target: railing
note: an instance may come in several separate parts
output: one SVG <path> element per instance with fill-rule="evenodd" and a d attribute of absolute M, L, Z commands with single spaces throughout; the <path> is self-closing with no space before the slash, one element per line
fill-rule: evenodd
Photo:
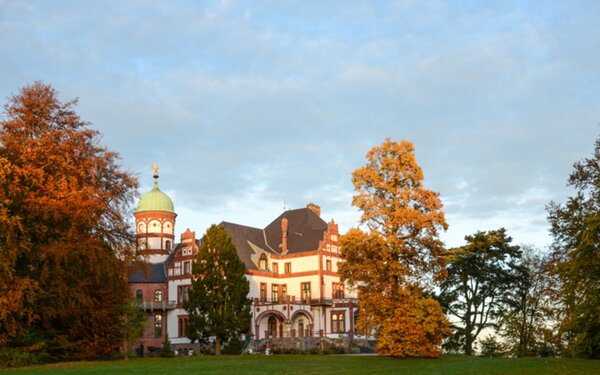
<path fill-rule="evenodd" d="M 137 302 L 139 309 L 154 311 L 152 310 L 168 310 L 176 308 L 178 302 L 174 301 L 141 301 Z"/>
<path fill-rule="evenodd" d="M 275 299 L 263 298 L 265 299 L 258 298 L 254 298 L 254 305 L 278 305 L 289 304 L 300 305 L 323 306 L 330 306 L 348 304 L 357 304 L 358 299 L 354 298 L 317 298 L 306 300 L 297 299 L 293 296 L 288 295 L 286 299 Z"/>

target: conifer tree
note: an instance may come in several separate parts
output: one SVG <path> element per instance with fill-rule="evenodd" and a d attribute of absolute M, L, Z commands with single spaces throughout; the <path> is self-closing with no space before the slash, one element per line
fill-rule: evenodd
<path fill-rule="evenodd" d="M 212 225 L 203 236 L 193 268 L 194 277 L 189 292 L 189 299 L 184 305 L 189 314 L 187 330 L 190 341 L 206 341 L 214 336 L 214 351 L 216 356 L 221 354 L 221 344 L 243 333 L 248 332 L 250 325 L 250 310 L 251 300 L 247 297 L 249 292 L 249 281 L 244 277 L 245 265 L 239 257 L 230 236 L 222 226 Z"/>

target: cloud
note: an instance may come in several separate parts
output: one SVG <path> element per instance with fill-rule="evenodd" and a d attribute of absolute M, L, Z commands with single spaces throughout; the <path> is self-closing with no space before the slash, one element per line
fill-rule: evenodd
<path fill-rule="evenodd" d="M 161 165 L 161 187 L 172 195 L 179 212 L 179 222 L 200 232 L 210 223 L 227 220 L 260 227 L 278 214 L 285 198 L 291 207 L 301 207 L 311 200 L 321 204 L 324 217 L 336 219 L 344 229 L 357 224 L 359 213 L 349 205 L 353 194 L 350 173 L 364 163 L 364 153 L 387 138 L 412 140 L 426 177 L 426 186 L 441 193 L 450 226 L 448 241 L 457 245 L 465 235 L 487 226 L 507 226 L 519 242 L 547 243 L 544 204 L 550 200 L 563 201 L 569 191 L 563 186 L 574 161 L 590 154 L 597 133 L 599 88 L 600 32 L 595 24 L 600 11 L 597 2 L 581 2 L 575 7 L 552 1 L 542 8 L 523 2 L 505 2 L 493 5 L 455 4 L 433 1 L 323 3 L 291 2 L 114 2 L 91 4 L 64 2 L 1 2 L 0 38 L 0 97 L 4 98 L 37 78 L 56 86 L 65 100 L 80 97 L 79 113 L 103 134 L 103 143 L 122 154 L 124 164 L 141 175 L 142 191 L 151 189 L 150 164 Z"/>

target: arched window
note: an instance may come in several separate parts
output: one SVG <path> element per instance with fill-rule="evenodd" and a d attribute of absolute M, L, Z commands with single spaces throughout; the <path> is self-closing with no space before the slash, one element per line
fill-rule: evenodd
<path fill-rule="evenodd" d="M 345 314 L 342 312 L 334 312 L 332 315 L 332 325 L 331 323 L 333 333 L 341 333 L 345 332 Z"/>
<path fill-rule="evenodd" d="M 267 270 L 267 258 L 265 254 L 264 253 L 260 255 L 259 262 L 259 269 L 262 270 Z"/>
<path fill-rule="evenodd" d="M 157 302 L 162 302 L 162 290 L 158 289 L 156 289 L 154 295 L 154 301 Z"/>
<path fill-rule="evenodd" d="M 166 250 L 171 250 L 171 242 L 172 241 L 168 240 L 165 242 L 165 246 Z"/>
<path fill-rule="evenodd" d="M 156 314 L 155 317 L 154 327 L 155 331 L 155 337 L 161 337 L 162 335 L 162 315 L 158 314 Z"/>
<path fill-rule="evenodd" d="M 141 289 L 137 289 L 139 290 L 136 290 L 136 298 L 137 302 L 142 302 L 143 298 L 143 291 Z"/>

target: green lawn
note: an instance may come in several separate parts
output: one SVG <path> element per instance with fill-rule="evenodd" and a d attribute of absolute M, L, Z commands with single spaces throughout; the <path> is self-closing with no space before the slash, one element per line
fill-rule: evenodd
<path fill-rule="evenodd" d="M 458 356 L 446 356 L 440 359 L 395 359 L 387 357 L 367 356 L 303 355 L 245 355 L 247 356 L 199 357 L 184 357 L 169 359 L 152 358 L 111 361 L 65 363 L 0 371 L 1 375 L 8 374 L 166 374 L 170 375 L 183 374 L 287 374 L 359 374 L 363 375 L 374 374 L 530 374 L 535 375 L 558 374 L 600 374 L 600 361 L 573 359 L 499 359 Z"/>

